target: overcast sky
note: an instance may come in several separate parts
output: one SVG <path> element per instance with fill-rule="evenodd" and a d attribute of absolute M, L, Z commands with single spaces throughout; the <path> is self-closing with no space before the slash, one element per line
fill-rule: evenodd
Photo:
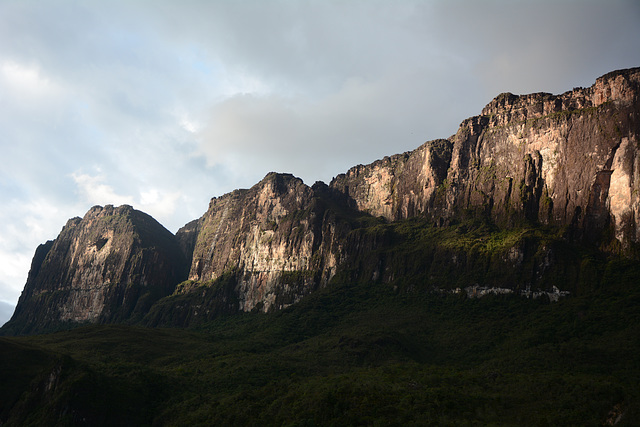
<path fill-rule="evenodd" d="M 55 238 L 69 217 L 82 216 L 93 205 L 128 203 L 152 215 L 172 232 L 205 212 L 210 198 L 238 188 L 249 188 L 270 171 L 294 173 L 310 185 L 319 179 L 326 182 L 354 165 L 412 149 L 428 140 L 453 135 L 462 120 L 478 113 L 497 93 L 563 92 L 577 86 L 590 86 L 598 76 L 616 69 L 640 66 L 640 2 L 635 0 L 517 1 L 320 0 L 316 1 L 126 1 L 0 0 L 0 302 L 15 304 L 24 285 L 36 245 Z"/>

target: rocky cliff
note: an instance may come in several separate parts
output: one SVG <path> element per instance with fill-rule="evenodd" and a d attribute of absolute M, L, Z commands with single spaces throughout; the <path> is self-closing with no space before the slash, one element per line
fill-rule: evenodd
<path fill-rule="evenodd" d="M 269 173 L 264 179 L 250 189 L 238 190 L 212 199 L 206 213 L 199 219 L 188 224 L 177 232 L 176 237 L 191 263 L 188 280 L 180 284 L 174 295 L 157 306 L 148 317 L 147 324 L 190 324 L 208 319 L 224 313 L 258 310 L 264 312 L 289 306 L 319 287 L 325 286 L 334 275 L 344 255 L 343 238 L 351 228 L 349 222 L 335 210 L 335 206 L 341 206 L 324 183 L 317 183 L 312 187 L 307 186 L 300 179 L 288 174 Z"/>
<path fill-rule="evenodd" d="M 590 88 L 578 88 L 560 95 L 541 93 L 519 96 L 507 93 L 499 95 L 484 108 L 481 115 L 464 120 L 454 136 L 425 143 L 416 150 L 355 167 L 333 179 L 330 186 L 318 182 L 311 188 L 292 175 L 271 173 L 250 189 L 238 190 L 212 199 L 207 212 L 172 235 L 150 217 L 127 206 L 94 208 L 83 217 L 70 220 L 57 239 L 38 248 L 16 313 L 4 331 L 29 333 L 69 322 L 103 322 L 136 321 L 145 316 L 145 325 L 189 325 L 227 312 L 280 310 L 330 282 L 335 275 L 346 281 L 377 281 L 409 289 L 493 286 L 527 292 L 533 289 L 549 290 L 556 286 L 573 292 L 590 284 L 595 270 L 567 246 L 574 243 L 637 258 L 640 244 L 640 68 L 607 73 Z"/>
<path fill-rule="evenodd" d="M 501 225 L 512 225 L 522 220 L 537 221 L 547 224 L 572 227 L 586 238 L 597 239 L 609 230 L 625 250 L 640 241 L 640 160 L 639 153 L 640 129 L 640 68 L 612 72 L 602 77 L 590 88 L 578 88 L 560 95 L 541 93 L 519 96 L 508 93 L 500 94 L 484 108 L 481 115 L 463 121 L 457 133 L 449 139 L 429 142 L 411 152 L 386 158 L 365 166 L 357 166 L 332 180 L 331 187 L 349 196 L 353 207 L 393 221 L 422 214 L 441 224 L 467 213 L 486 215 Z"/>
<path fill-rule="evenodd" d="M 177 283 L 184 277 L 187 266 L 186 261 L 172 234 L 151 217 L 126 205 L 115 208 L 109 205 L 104 207 L 96 206 L 89 210 L 83 218 L 70 219 L 55 240 L 41 245 L 36 251 L 25 287 L 13 316 L 3 329 L 16 334 L 31 333 L 58 327 L 67 323 L 107 323 L 133 321 L 142 317 L 156 300 L 172 293 Z"/>
<path fill-rule="evenodd" d="M 226 272 L 233 272 L 237 277 L 237 292 L 240 310 L 249 311 L 259 305 L 265 311 L 271 308 L 281 308 L 294 302 L 318 286 L 326 284 L 334 274 L 337 263 L 335 249 L 332 241 L 331 222 L 324 217 L 325 211 L 317 200 L 318 194 L 293 175 L 270 173 L 259 183 L 247 190 L 237 190 L 221 197 L 212 199 L 208 211 L 196 222 L 178 231 L 177 236 L 180 241 L 192 240 L 192 252 L 186 249 L 191 261 L 189 280 L 199 283 L 214 281 Z M 184 286 L 181 291 L 188 291 L 190 286 Z"/>

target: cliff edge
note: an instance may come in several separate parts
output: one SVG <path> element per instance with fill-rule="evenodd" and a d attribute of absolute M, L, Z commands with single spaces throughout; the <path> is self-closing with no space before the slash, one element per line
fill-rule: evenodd
<path fill-rule="evenodd" d="M 148 325 L 188 326 L 223 314 L 284 309 L 341 274 L 342 280 L 405 283 L 407 288 L 501 287 L 522 292 L 573 285 L 572 291 L 590 282 L 593 271 L 567 245 L 579 244 L 600 252 L 638 258 L 640 254 L 640 67 L 606 74 L 588 88 L 577 88 L 559 95 L 540 93 L 524 95 L 500 94 L 483 109 L 481 115 L 464 120 L 453 137 L 426 142 L 415 150 L 354 167 L 325 184 L 307 185 L 293 175 L 271 173 L 254 186 L 213 198 L 205 215 L 185 225 L 174 236 L 151 217 L 128 206 L 93 207 L 83 218 L 70 219 L 56 239 L 37 248 L 25 287 L 12 320 L 2 329 L 5 334 L 28 334 L 83 323 L 143 322 Z M 505 232 L 503 238 L 493 238 L 496 230 Z M 481 225 L 463 223 L 480 220 Z"/>
<path fill-rule="evenodd" d="M 608 244 L 616 241 L 622 251 L 628 251 L 640 241 L 640 101 L 640 67 L 612 72 L 601 77 L 590 88 L 578 88 L 560 95 L 540 93 L 519 96 L 508 93 L 500 94 L 484 108 L 481 115 L 464 120 L 456 134 L 449 139 L 428 142 L 414 151 L 389 157 L 366 166 L 360 165 L 333 179 L 331 187 L 347 195 L 353 208 L 395 221 L 423 214 L 436 223 L 443 224 L 465 215 L 483 215 L 501 225 L 510 226 L 523 220 L 570 227 L 581 237 L 594 241 L 604 238 Z"/>
<path fill-rule="evenodd" d="M 92 207 L 83 218 L 70 219 L 55 240 L 39 246 L 34 256 L 26 284 L 12 318 L 3 328 L 4 333 L 21 334 L 35 333 L 75 324 L 132 322 L 141 318 L 157 300 L 172 293 L 176 285 L 185 275 L 187 266 L 186 261 L 173 235 L 150 216 L 127 205 L 116 207 L 109 205 Z"/>

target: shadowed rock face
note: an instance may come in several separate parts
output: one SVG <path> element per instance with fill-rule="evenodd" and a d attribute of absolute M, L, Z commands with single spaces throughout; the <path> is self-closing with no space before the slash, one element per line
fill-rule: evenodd
<path fill-rule="evenodd" d="M 445 181 L 451 160 L 453 145 L 449 140 L 435 140 L 424 144 L 414 151 L 388 157 L 366 166 L 361 165 L 353 167 L 345 174 L 337 176 L 331 183 L 332 188 L 348 196 L 353 208 L 392 220 L 407 218 L 423 213 L 436 211 L 441 201 L 440 187 Z"/>
<path fill-rule="evenodd" d="M 449 139 L 429 142 L 411 152 L 386 158 L 366 166 L 357 166 L 332 180 L 331 187 L 346 194 L 355 208 L 394 220 L 425 214 L 437 222 L 447 221 L 466 212 L 487 215 L 500 224 L 509 225 L 524 219 L 563 226 L 572 226 L 587 239 L 597 239 L 604 231 L 611 230 L 623 247 L 640 240 L 640 158 L 639 154 L 640 134 L 640 68 L 609 73 L 601 78 L 590 88 L 578 88 L 558 96 L 542 93 L 519 96 L 507 93 L 499 95 L 484 108 L 481 115 L 463 121 L 457 133 Z"/>
<path fill-rule="evenodd" d="M 108 323 L 126 321 L 142 317 L 156 300 L 172 293 L 177 283 L 185 277 L 187 264 L 172 234 L 149 216 L 126 205 L 115 208 L 109 205 L 103 207 L 97 206 L 90 209 L 84 217 L 69 220 L 56 240 L 48 242 L 37 249 L 26 284 L 13 317 L 5 328 L 17 333 L 32 333 L 69 322 Z"/>

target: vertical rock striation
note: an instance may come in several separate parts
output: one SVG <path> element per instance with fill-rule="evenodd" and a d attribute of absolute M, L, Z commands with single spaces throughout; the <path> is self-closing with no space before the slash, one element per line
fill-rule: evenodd
<path fill-rule="evenodd" d="M 333 230 L 335 226 L 319 197 L 318 190 L 322 185 L 316 186 L 316 190 L 305 185 L 300 179 L 288 174 L 270 173 L 260 182 L 248 190 L 237 190 L 218 198 L 212 199 L 208 210 L 203 217 L 178 231 L 177 237 L 183 244 L 191 261 L 189 276 L 191 283 L 181 287 L 181 292 L 187 292 L 204 283 L 213 283 L 225 273 L 233 274 L 237 283 L 234 292 L 238 300 L 238 309 L 242 311 L 257 309 L 265 311 L 290 305 L 319 286 L 326 284 L 335 272 L 337 261 Z"/>
<path fill-rule="evenodd" d="M 250 189 L 237 190 L 212 200 L 206 213 L 172 235 L 152 218 L 127 206 L 94 207 L 82 218 L 70 219 L 56 240 L 39 246 L 15 314 L 2 332 L 27 333 L 58 327 L 65 322 L 133 322 L 148 314 L 146 324 L 188 325 L 226 313 L 255 310 L 266 311 L 284 308 L 331 280 L 337 272 L 344 273 L 345 280 L 402 281 L 440 285 L 457 275 L 461 286 L 476 278 L 507 287 L 545 287 L 552 283 L 544 276 L 563 275 L 585 281 L 578 268 L 566 267 L 576 260 L 560 256 L 564 246 L 522 237 L 502 244 L 501 252 L 466 250 L 439 227 L 470 217 L 482 217 L 504 229 L 543 223 L 555 227 L 574 240 L 597 244 L 609 251 L 640 254 L 640 68 L 612 72 L 597 79 L 593 86 L 555 95 L 540 93 L 518 96 L 508 93 L 500 94 L 485 107 L 480 115 L 464 120 L 453 137 L 428 142 L 410 152 L 390 156 L 369 165 L 359 165 L 334 178 L 329 186 L 318 182 L 311 188 L 292 175 L 271 173 Z M 450 229 L 464 236 L 466 228 L 462 226 Z M 411 219 L 415 220 L 392 224 L 384 222 Z M 429 237 L 451 240 L 437 243 Z"/>
<path fill-rule="evenodd" d="M 508 93 L 500 94 L 484 108 L 481 115 L 463 121 L 457 133 L 449 139 L 429 142 L 411 152 L 386 158 L 366 166 L 357 166 L 332 180 L 331 187 L 347 195 L 353 207 L 392 220 L 424 215 L 441 223 L 466 214 L 485 215 L 500 224 L 511 225 L 523 220 L 572 227 L 578 235 L 596 241 L 610 230 L 623 249 L 640 241 L 640 160 L 639 155 L 640 133 L 640 68 L 612 72 L 602 77 L 590 88 L 578 88 L 560 95 L 541 93 L 518 96 Z"/>
<path fill-rule="evenodd" d="M 433 212 L 439 205 L 439 188 L 446 179 L 452 153 L 452 143 L 448 140 L 434 140 L 426 143 L 414 151 L 388 157 L 366 166 L 360 165 L 353 167 L 345 174 L 338 175 L 331 183 L 331 187 L 349 198 L 352 207 L 375 216 L 381 216 L 391 220 L 404 219 L 424 213 Z"/>
<path fill-rule="evenodd" d="M 151 217 L 126 205 L 118 207 L 108 205 L 104 207 L 96 206 L 90 209 L 83 218 L 73 218 L 68 221 L 57 238 L 40 246 L 36 251 L 27 281 L 13 317 L 4 329 L 17 334 L 32 333 L 62 326 L 66 323 L 108 323 L 129 321 L 141 318 L 156 300 L 172 293 L 176 284 L 186 276 L 186 261 L 172 234 Z"/>

